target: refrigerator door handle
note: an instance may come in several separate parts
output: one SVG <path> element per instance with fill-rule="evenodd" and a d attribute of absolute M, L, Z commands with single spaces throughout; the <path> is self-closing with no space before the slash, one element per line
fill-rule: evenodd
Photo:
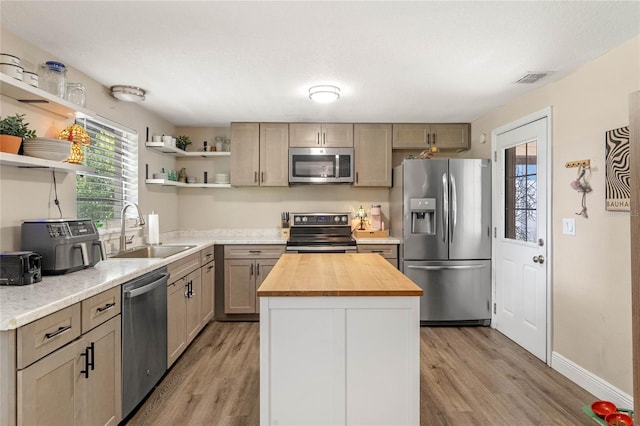
<path fill-rule="evenodd" d="M 442 176 L 442 180 L 443 194 L 442 201 L 443 199 L 442 206 L 443 206 L 442 210 L 443 242 L 446 242 L 447 235 L 449 224 L 449 217 L 448 182 L 447 175 L 445 172 Z"/>
<path fill-rule="evenodd" d="M 433 271 L 438 270 L 459 270 L 480 269 L 484 268 L 488 265 L 480 264 L 475 264 L 473 265 L 463 265 L 441 266 L 431 266 L 409 265 L 407 267 L 408 269 L 423 270 Z"/>
<path fill-rule="evenodd" d="M 457 220 L 457 200 L 456 183 L 455 178 L 452 174 L 450 177 L 451 185 L 451 221 L 452 223 L 450 229 L 450 244 L 454 243 L 454 233 L 456 228 Z"/>

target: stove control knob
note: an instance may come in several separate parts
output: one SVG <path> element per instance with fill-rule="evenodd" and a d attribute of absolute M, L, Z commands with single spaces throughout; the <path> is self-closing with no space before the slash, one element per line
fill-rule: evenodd
<path fill-rule="evenodd" d="M 295 216 L 294 218 L 294 222 L 297 223 L 301 222 L 300 221 L 300 217 L 299 216 Z"/>
<path fill-rule="evenodd" d="M 307 222 L 308 218 L 305 216 L 302 217 L 302 222 Z"/>
<path fill-rule="evenodd" d="M 334 218 L 334 222 L 338 222 L 340 221 L 340 217 L 339 216 L 335 216 Z"/>
<path fill-rule="evenodd" d="M 346 223 L 348 220 L 347 216 L 345 215 L 346 216 L 342 216 L 342 222 Z"/>

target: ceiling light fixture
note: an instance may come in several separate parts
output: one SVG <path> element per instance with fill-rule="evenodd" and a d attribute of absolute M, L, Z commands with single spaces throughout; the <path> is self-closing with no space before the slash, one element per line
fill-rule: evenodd
<path fill-rule="evenodd" d="M 339 99 L 340 95 L 340 90 L 337 86 L 329 85 L 320 85 L 309 88 L 309 98 L 316 102 L 323 103 L 327 103 L 335 101 Z"/>
<path fill-rule="evenodd" d="M 137 87 L 124 85 L 117 85 L 110 88 L 112 96 L 117 99 L 121 101 L 128 102 L 138 102 L 146 100 L 145 94 L 146 94 L 145 90 Z"/>

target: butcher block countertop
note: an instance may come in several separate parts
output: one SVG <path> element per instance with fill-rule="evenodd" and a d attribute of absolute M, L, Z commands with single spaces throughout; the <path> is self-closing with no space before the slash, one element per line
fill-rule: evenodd
<path fill-rule="evenodd" d="M 420 288 L 378 254 L 361 253 L 347 254 L 283 254 L 257 291 L 257 295 L 261 297 L 286 297 L 351 296 L 420 296 L 424 293 Z"/>

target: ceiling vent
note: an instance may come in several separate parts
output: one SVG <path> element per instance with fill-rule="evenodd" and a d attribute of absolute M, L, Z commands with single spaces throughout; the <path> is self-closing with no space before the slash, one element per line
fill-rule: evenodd
<path fill-rule="evenodd" d="M 529 72 L 526 74 L 518 80 L 517 79 L 516 83 L 529 84 L 535 83 L 550 74 L 550 72 Z"/>

